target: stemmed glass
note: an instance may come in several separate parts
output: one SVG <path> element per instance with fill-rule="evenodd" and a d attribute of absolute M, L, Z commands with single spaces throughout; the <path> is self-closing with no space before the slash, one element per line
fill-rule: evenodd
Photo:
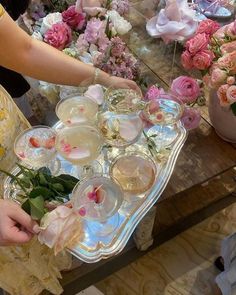
<path fill-rule="evenodd" d="M 89 221 L 88 226 L 91 231 L 98 236 L 106 236 L 112 233 L 116 229 L 119 224 L 119 216 L 118 211 L 122 203 L 123 199 L 123 192 L 120 186 L 109 178 L 104 176 L 94 176 L 89 178 L 84 181 L 77 184 L 74 189 L 72 193 L 72 199 L 73 208 L 85 219 Z"/>
<path fill-rule="evenodd" d="M 19 134 L 15 140 L 14 147 L 14 151 L 17 156 L 25 165 L 35 169 L 46 166 L 50 169 L 53 174 L 55 174 L 59 171 L 60 167 L 60 161 L 56 157 L 57 152 L 55 146 L 56 132 L 52 128 L 45 126 L 41 126 L 39 125 L 25 130 L 20 134 Z"/>
<path fill-rule="evenodd" d="M 77 166 L 73 174 L 76 174 L 76 176 L 85 177 L 94 173 L 102 173 L 102 168 L 100 164 L 95 160 L 100 154 L 102 147 L 103 141 L 99 131 L 96 127 L 91 125 L 80 124 L 78 125 L 72 125 L 64 128 L 58 131 L 56 139 L 56 148 L 59 154 L 65 159 L 71 163 Z"/>
<path fill-rule="evenodd" d="M 171 94 L 163 94 L 155 100 L 148 103 L 143 111 L 143 115 L 150 123 L 154 125 L 147 131 L 147 135 L 153 139 L 159 149 L 170 146 L 174 142 L 178 136 L 179 131 L 176 124 L 180 119 L 183 113 L 184 107 L 182 101 L 173 95 Z"/>
<path fill-rule="evenodd" d="M 56 107 L 56 113 L 58 117 L 65 125 L 70 126 L 71 124 L 86 123 L 93 123 L 97 120 L 98 105 L 88 98 L 78 95 L 72 95 L 59 101 Z"/>

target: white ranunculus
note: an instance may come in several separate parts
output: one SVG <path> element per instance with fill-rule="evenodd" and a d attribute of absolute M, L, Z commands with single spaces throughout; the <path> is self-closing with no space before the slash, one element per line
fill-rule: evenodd
<path fill-rule="evenodd" d="M 107 12 L 107 15 L 112 23 L 116 31 L 119 35 L 123 35 L 127 33 L 127 32 L 131 30 L 132 26 L 130 23 L 121 16 L 120 15 L 117 11 L 113 10 Z"/>
<path fill-rule="evenodd" d="M 36 31 L 35 30 L 31 36 L 33 38 L 38 40 L 43 41 L 43 37 L 41 33 Z"/>
<path fill-rule="evenodd" d="M 40 31 L 41 34 L 44 35 L 48 29 L 49 29 L 53 26 L 52 25 L 57 23 L 62 22 L 62 17 L 61 13 L 57 12 L 53 13 L 51 13 L 47 15 L 47 16 L 42 19 L 42 23 Z"/>

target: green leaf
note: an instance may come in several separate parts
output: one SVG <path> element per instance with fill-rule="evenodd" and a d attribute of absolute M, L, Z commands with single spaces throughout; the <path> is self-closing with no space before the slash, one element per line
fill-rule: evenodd
<path fill-rule="evenodd" d="M 31 214 L 30 205 L 29 199 L 27 199 L 21 206 L 21 207 L 24 211 L 30 215 Z"/>
<path fill-rule="evenodd" d="M 45 187 L 39 186 L 31 190 L 31 192 L 29 194 L 29 198 L 35 198 L 39 196 L 42 196 L 44 200 L 47 200 L 51 198 L 54 194 L 51 190 Z"/>
<path fill-rule="evenodd" d="M 38 173 L 39 181 L 40 184 L 45 186 L 48 185 L 48 182 L 44 174 L 42 173 Z"/>
<path fill-rule="evenodd" d="M 234 104 L 230 104 L 232 105 L 230 106 L 232 111 L 235 116 L 236 116 L 236 102 L 232 103 Z"/>
<path fill-rule="evenodd" d="M 39 169 L 38 172 L 38 173 L 42 173 L 47 175 L 51 175 L 51 173 L 50 169 L 46 167 L 43 167 Z"/>
<path fill-rule="evenodd" d="M 51 186 L 57 191 L 60 192 L 64 192 L 64 186 L 60 183 L 55 183 Z"/>
<path fill-rule="evenodd" d="M 31 199 L 29 199 L 30 209 L 30 214 L 32 218 L 32 219 L 39 220 L 43 217 L 45 213 L 44 210 L 44 200 L 43 196 L 38 196 L 38 197 Z"/>

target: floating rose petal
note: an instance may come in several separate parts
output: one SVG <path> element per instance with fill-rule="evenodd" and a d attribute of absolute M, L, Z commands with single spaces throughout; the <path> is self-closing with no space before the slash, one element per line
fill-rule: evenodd
<path fill-rule="evenodd" d="M 85 207 L 81 207 L 78 211 L 79 215 L 84 216 L 86 215 L 86 211 Z"/>
<path fill-rule="evenodd" d="M 69 153 L 68 157 L 72 159 L 82 159 L 90 156 L 90 150 L 86 148 L 82 147 L 73 147 Z"/>
<path fill-rule="evenodd" d="M 71 153 L 72 149 L 70 144 L 64 142 L 64 141 L 65 140 L 61 141 L 61 148 L 62 152 L 67 153 Z"/>
<path fill-rule="evenodd" d="M 32 147 L 37 148 L 41 147 L 40 146 L 40 141 L 36 138 L 34 137 L 30 137 L 29 139 L 29 143 L 30 143 Z"/>
<path fill-rule="evenodd" d="M 55 136 L 52 137 L 46 140 L 43 146 L 44 147 L 47 149 L 52 149 L 55 145 L 55 140 L 56 140 Z"/>
<path fill-rule="evenodd" d="M 25 153 L 23 152 L 19 152 L 18 155 L 20 158 L 25 158 Z"/>
<path fill-rule="evenodd" d="M 139 122 L 125 121 L 121 121 L 119 125 L 119 132 L 121 137 L 127 141 L 127 142 L 132 141 L 137 137 L 140 131 L 140 128 L 137 127 L 139 127 L 138 125 L 140 124 L 136 124 Z"/>

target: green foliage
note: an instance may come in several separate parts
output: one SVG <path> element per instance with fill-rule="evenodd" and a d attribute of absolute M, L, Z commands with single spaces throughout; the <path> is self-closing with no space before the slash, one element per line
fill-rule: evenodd
<path fill-rule="evenodd" d="M 231 103 L 231 107 L 230 105 L 232 111 L 235 116 L 236 116 L 236 102 L 232 104 Z"/>
<path fill-rule="evenodd" d="M 31 169 L 18 164 L 20 170 L 17 175 L 13 175 L 7 172 L 0 169 L 0 171 L 11 177 L 11 183 L 15 182 L 21 188 L 24 193 L 21 195 L 22 205 L 22 209 L 26 212 L 31 215 L 32 218 L 36 220 L 40 220 L 48 210 L 45 207 L 45 202 L 56 201 L 62 203 L 68 200 L 71 193 L 74 187 L 78 183 L 78 179 L 70 175 L 62 174 L 58 176 L 53 176 L 48 168 L 44 167 L 37 170 Z"/>

